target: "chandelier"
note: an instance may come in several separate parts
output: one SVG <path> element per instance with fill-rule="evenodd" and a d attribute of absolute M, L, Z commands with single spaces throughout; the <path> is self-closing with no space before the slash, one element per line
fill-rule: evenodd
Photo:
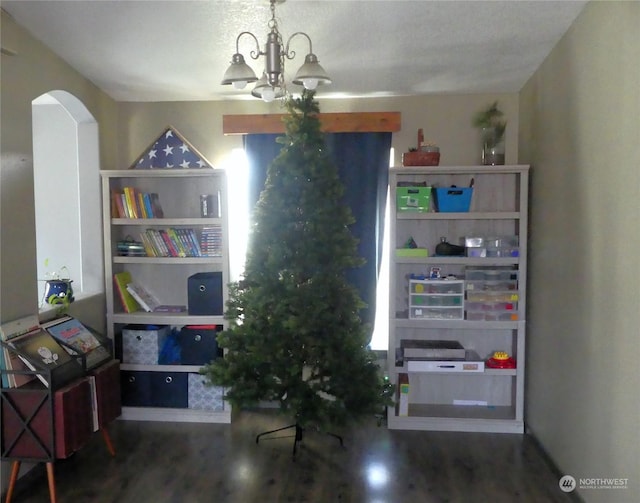
<path fill-rule="evenodd" d="M 309 45 L 309 53 L 305 56 L 305 61 L 293 78 L 292 83 L 310 90 L 316 89 L 318 85 L 331 83 L 331 79 L 319 63 L 317 57 L 312 50 L 312 43 L 310 38 L 305 32 L 297 32 L 290 36 L 285 45 L 282 36 L 279 31 L 275 15 L 275 3 L 284 3 L 284 0 L 270 0 L 271 19 L 268 23 L 269 31 L 264 51 L 260 50 L 259 42 L 256 36 L 250 32 L 244 31 L 239 34 L 236 40 L 236 52 L 232 57 L 231 64 L 224 74 L 222 85 L 232 84 L 236 89 L 244 89 L 248 83 L 257 82 L 250 94 L 267 102 L 286 96 L 286 89 L 284 78 L 284 66 L 285 58 L 290 60 L 294 58 L 297 53 L 289 48 L 293 38 L 299 35 L 307 38 Z M 256 44 L 256 49 L 251 51 L 250 55 L 252 59 L 256 60 L 261 56 L 265 56 L 265 66 L 261 78 L 257 78 L 253 70 L 246 64 L 244 56 L 239 52 L 239 41 L 245 35 L 252 37 Z"/>

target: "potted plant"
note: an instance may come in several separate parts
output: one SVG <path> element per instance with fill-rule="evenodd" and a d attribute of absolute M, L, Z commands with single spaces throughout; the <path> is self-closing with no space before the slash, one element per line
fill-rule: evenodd
<path fill-rule="evenodd" d="M 45 285 L 43 299 L 44 302 L 51 305 L 58 305 L 61 311 L 66 309 L 70 303 L 74 301 L 73 290 L 71 284 L 73 281 L 69 276 L 68 267 L 64 266 L 55 272 L 46 272 L 44 281 Z M 45 266 L 48 265 L 48 259 L 45 259 Z M 62 277 L 65 272 L 67 277 Z"/>
<path fill-rule="evenodd" d="M 481 130 L 482 152 L 482 165 L 504 165 L 505 161 L 505 141 L 506 122 L 503 118 L 504 114 L 498 107 L 498 102 L 496 101 L 486 108 L 476 113 L 472 121 L 473 126 Z"/>

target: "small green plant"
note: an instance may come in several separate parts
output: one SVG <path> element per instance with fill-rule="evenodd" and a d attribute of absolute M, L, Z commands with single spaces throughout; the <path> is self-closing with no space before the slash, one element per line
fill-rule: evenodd
<path fill-rule="evenodd" d="M 495 147 L 504 137 L 507 122 L 504 119 L 504 113 L 498 109 L 498 102 L 496 101 L 488 107 L 476 113 L 473 118 L 472 123 L 473 126 L 482 130 L 482 140 L 485 147 L 490 148 Z"/>

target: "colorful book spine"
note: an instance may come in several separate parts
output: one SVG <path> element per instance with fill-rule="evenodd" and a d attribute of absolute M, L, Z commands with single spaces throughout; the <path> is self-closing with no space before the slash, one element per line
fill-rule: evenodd
<path fill-rule="evenodd" d="M 131 283 L 132 279 L 131 275 L 128 271 L 125 271 L 114 274 L 114 283 L 117 291 L 120 298 L 123 310 L 127 313 L 139 311 L 140 307 L 136 301 L 126 289 L 127 284 Z"/>
<path fill-rule="evenodd" d="M 147 216 L 147 218 L 155 218 L 155 216 L 153 212 L 153 208 L 151 200 L 151 195 L 148 193 L 144 193 L 143 196 L 143 203 Z"/>
<path fill-rule="evenodd" d="M 171 228 L 167 228 L 166 232 L 175 248 L 179 257 L 187 257 L 187 252 L 183 244 L 183 243 L 175 229 Z"/>
<path fill-rule="evenodd" d="M 137 200 L 137 207 L 141 218 L 149 218 L 144 203 L 143 193 L 140 192 L 136 192 Z"/>
<path fill-rule="evenodd" d="M 174 257 L 179 257 L 178 252 L 166 230 L 163 229 L 158 231 L 164 242 L 169 252 L 169 256 Z"/>
<path fill-rule="evenodd" d="M 123 190 L 130 218 L 136 218 L 134 219 L 140 218 L 137 209 L 135 190 L 133 187 L 124 187 Z"/>

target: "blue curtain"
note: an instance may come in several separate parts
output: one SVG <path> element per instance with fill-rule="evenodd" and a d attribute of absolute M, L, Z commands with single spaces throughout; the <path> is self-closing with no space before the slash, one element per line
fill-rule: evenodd
<path fill-rule="evenodd" d="M 348 272 L 348 280 L 357 287 L 363 300 L 369 306 L 361 312 L 362 320 L 373 325 L 375 317 L 376 285 L 382 257 L 382 244 L 391 142 L 391 133 L 325 133 L 325 141 L 336 165 L 345 189 L 344 202 L 350 206 L 356 221 L 350 230 L 359 241 L 359 255 L 366 259 L 366 265 Z M 249 163 L 249 208 L 253 208 L 264 186 L 268 167 L 281 150 L 281 145 L 274 140 L 281 135 L 259 134 L 244 136 L 245 148 Z"/>

